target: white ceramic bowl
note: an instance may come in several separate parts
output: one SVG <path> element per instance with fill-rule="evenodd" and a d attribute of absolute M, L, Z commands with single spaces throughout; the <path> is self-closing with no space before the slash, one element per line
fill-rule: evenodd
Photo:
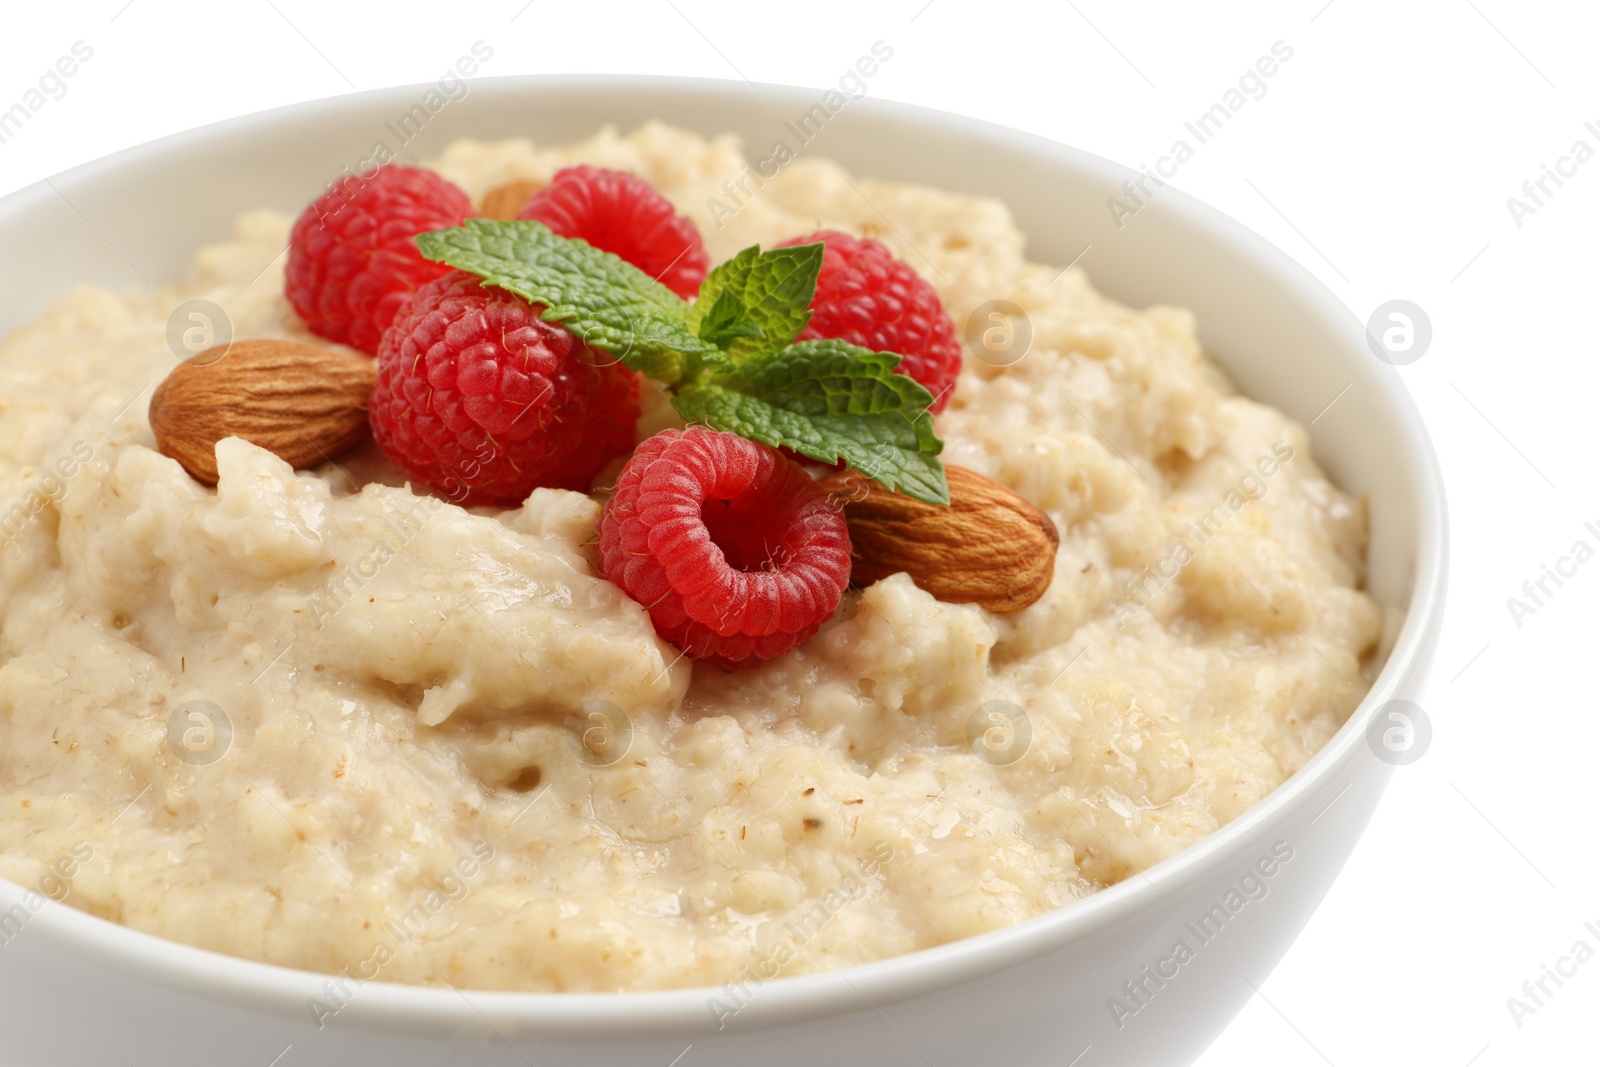
<path fill-rule="evenodd" d="M 1446 504 L 1431 447 L 1395 370 L 1371 355 L 1360 323 L 1304 269 L 1240 225 L 1169 187 L 1118 230 L 1105 204 L 1135 172 L 1029 134 L 920 109 L 865 100 L 850 102 L 806 151 L 833 156 L 858 173 L 998 196 L 1013 208 L 1037 260 L 1064 264 L 1092 245 L 1083 261 L 1098 287 L 1132 305 L 1166 302 L 1197 310 L 1202 341 L 1245 391 L 1307 423 L 1342 390 L 1349 389 L 1310 429 L 1316 456 L 1341 486 L 1371 500 L 1371 593 L 1405 616 L 1379 679 L 1351 720 L 1307 766 L 1260 804 L 1194 848 L 1079 904 L 985 936 L 846 971 L 781 980 L 735 993 L 701 990 L 611 995 L 525 995 L 368 984 L 320 1031 L 307 1002 L 326 995 L 327 977 L 228 958 L 144 935 L 50 902 L 0 948 L 0 1060 L 21 1067 L 148 1063 L 174 1067 L 382 1063 L 389 1067 L 438 1067 L 441 1063 L 767 1067 L 804 1064 L 1149 1066 L 1191 1062 L 1253 994 L 1331 886 L 1377 803 L 1390 768 L 1368 748 L 1366 730 L 1386 700 L 1419 697 L 1441 619 L 1446 560 Z M 367 157 L 389 123 L 423 97 L 424 86 L 359 94 L 232 120 L 116 154 L 0 200 L 0 332 L 15 328 L 81 281 L 129 288 L 182 275 L 196 246 L 228 235 L 236 211 L 263 204 L 296 211 L 333 175 Z M 581 138 L 607 122 L 627 128 L 654 116 L 708 133 L 734 130 L 760 152 L 821 98 L 815 91 L 664 78 L 481 79 L 434 117 L 406 152 L 425 159 L 454 137 L 528 135 L 545 144 Z M 1188 929 L 1275 848 L 1294 853 L 1268 880 L 1269 895 L 1241 910 L 1204 944 Z M 749 1001 L 720 1029 L 708 1001 Z M 1197 949 L 1181 966 L 1160 963 L 1181 936 Z M 0 916 L 24 900 L 22 889 L 0 881 Z M 1112 997 L 1139 1010 L 1113 1017 Z"/>

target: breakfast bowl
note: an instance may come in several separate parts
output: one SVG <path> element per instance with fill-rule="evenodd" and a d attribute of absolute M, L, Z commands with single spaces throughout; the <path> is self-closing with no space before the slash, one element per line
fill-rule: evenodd
<path fill-rule="evenodd" d="M 858 175 L 991 197 L 1010 208 L 1033 260 L 1085 267 L 1103 292 L 1127 305 L 1195 308 L 1198 340 L 1240 390 L 1306 426 L 1311 454 L 1338 487 L 1364 501 L 1371 523 L 1363 586 L 1382 613 L 1369 690 L 1335 733 L 1277 788 L 1190 847 L 1038 916 L 917 951 L 791 977 L 741 976 L 719 984 L 631 991 L 522 992 L 477 986 L 470 970 L 418 985 L 269 965 L 160 938 L 51 898 L 90 857 L 67 851 L 36 887 L 0 881 L 0 1028 L 10 1063 L 68 1065 L 116 1062 L 310 1064 L 706 1064 L 1159 1064 L 1191 1062 L 1253 995 L 1332 885 L 1402 756 L 1384 742 L 1384 729 L 1421 697 L 1442 615 L 1446 557 L 1445 499 L 1430 444 L 1393 364 L 1375 356 L 1365 330 L 1312 275 L 1243 227 L 1170 187 L 1136 193 L 1141 173 L 1005 127 L 867 99 L 863 76 L 827 92 L 658 78 L 465 78 L 465 70 L 436 85 L 384 90 L 290 107 L 179 134 L 78 168 L 0 200 L 6 291 L 0 336 L 18 329 L 82 283 L 128 291 L 184 276 L 196 247 L 224 239 L 245 206 L 297 212 L 337 174 L 358 175 L 378 162 L 432 160 L 459 138 L 527 137 L 542 145 L 575 141 L 606 125 L 629 129 L 657 120 L 709 136 L 732 132 L 756 155 L 775 140 L 801 138 L 800 156 L 824 154 Z M 197 927 L 228 923 L 224 905 L 183 899 Z M 749 190 L 729 189 L 720 209 L 738 208 Z"/>

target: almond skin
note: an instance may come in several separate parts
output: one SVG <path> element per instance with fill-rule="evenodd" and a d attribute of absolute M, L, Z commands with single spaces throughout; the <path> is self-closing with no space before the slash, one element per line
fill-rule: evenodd
<path fill-rule="evenodd" d="M 945 466 L 951 501 L 949 507 L 925 503 L 886 489 L 855 471 L 836 472 L 822 483 L 842 499 L 852 545 L 852 585 L 864 587 L 896 572 L 906 572 L 915 584 L 943 602 L 976 604 L 996 613 L 1015 612 L 1035 602 L 1047 591 L 1053 575 L 1059 535 L 1052 519 L 1014 491 L 967 468 Z"/>
<path fill-rule="evenodd" d="M 485 194 L 478 208 L 485 218 L 504 221 L 515 220 L 529 199 L 543 189 L 546 183 L 528 179 L 521 179 L 496 187 Z"/>
<path fill-rule="evenodd" d="M 178 461 L 195 480 L 214 487 L 218 478 L 214 445 L 232 435 L 271 451 L 298 469 L 316 466 L 370 439 L 367 408 L 377 378 L 374 360 L 320 345 L 280 339 L 243 340 L 198 355 L 176 367 L 153 393 L 148 416 L 160 452 Z"/>

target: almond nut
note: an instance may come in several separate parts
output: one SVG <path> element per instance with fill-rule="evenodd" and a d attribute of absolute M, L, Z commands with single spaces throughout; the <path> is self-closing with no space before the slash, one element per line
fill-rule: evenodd
<path fill-rule="evenodd" d="M 485 194 L 480 203 L 479 210 L 485 218 L 496 220 L 515 220 L 530 198 L 542 190 L 546 183 L 529 179 L 520 179 L 497 187 Z"/>
<path fill-rule="evenodd" d="M 1002 484 L 963 467 L 945 466 L 951 501 L 949 506 L 932 505 L 886 489 L 857 472 L 848 470 L 829 475 L 822 484 L 841 497 L 852 545 L 852 584 L 863 587 L 899 571 L 907 573 L 915 584 L 943 602 L 976 604 L 999 614 L 1023 609 L 1044 595 L 1052 579 L 1059 536 L 1053 521 L 1030 502 Z"/>
<path fill-rule="evenodd" d="M 198 355 L 176 367 L 154 392 L 149 407 L 149 420 L 160 452 L 178 461 L 191 476 L 207 485 L 217 484 L 215 444 L 233 435 L 269 450 L 298 469 L 316 466 L 370 438 L 367 408 L 376 380 L 375 360 L 319 345 L 282 339 L 242 340 Z"/>

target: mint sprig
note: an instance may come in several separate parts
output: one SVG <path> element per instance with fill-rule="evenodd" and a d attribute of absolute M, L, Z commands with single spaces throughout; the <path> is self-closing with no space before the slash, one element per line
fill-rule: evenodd
<path fill-rule="evenodd" d="M 821 243 L 765 250 L 753 245 L 711 271 L 692 305 L 636 267 L 581 240 L 560 237 L 539 222 L 470 219 L 461 227 L 418 235 L 416 242 L 425 257 L 457 267 L 546 308 L 542 315 L 633 369 L 673 388 L 672 402 L 683 418 L 831 463 L 841 460 L 887 487 L 932 504 L 949 504 L 948 487 L 929 408 L 934 397 L 915 380 L 896 371 L 902 357 L 832 340 L 794 341 L 806 325 L 824 250 Z"/>

